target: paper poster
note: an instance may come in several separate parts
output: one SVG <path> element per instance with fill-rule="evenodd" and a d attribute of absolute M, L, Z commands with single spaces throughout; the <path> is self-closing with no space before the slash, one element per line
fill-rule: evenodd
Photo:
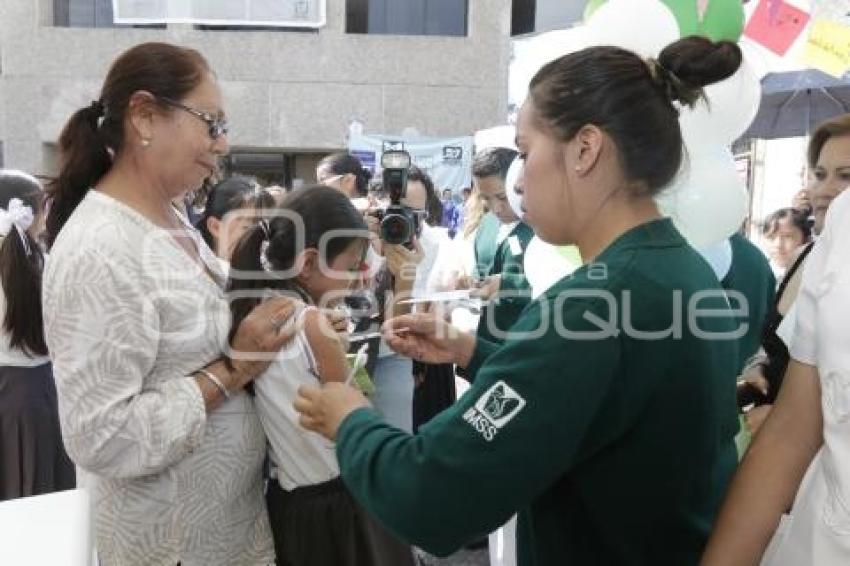
<path fill-rule="evenodd" d="M 750 19 L 745 29 L 745 35 L 782 57 L 800 35 L 810 19 L 810 15 L 806 12 L 788 4 L 782 0 L 761 0 L 757 8 Z"/>
<path fill-rule="evenodd" d="M 827 20 L 816 20 L 813 24 L 804 50 L 804 60 L 809 66 L 819 69 L 836 77 L 841 78 L 850 68 L 850 26 L 844 25 Z"/>
<path fill-rule="evenodd" d="M 350 134 L 348 142 L 349 151 L 361 158 L 363 165 L 372 169 L 373 174 L 380 175 L 380 156 L 386 150 L 405 150 L 410 154 L 414 164 L 430 175 L 439 194 L 447 187 L 457 194 L 462 188 L 471 186 L 471 169 L 473 140 L 471 136 L 452 138 L 426 138 L 406 139 L 402 136 Z"/>
<path fill-rule="evenodd" d="M 813 19 L 827 19 L 839 24 L 850 25 L 850 2 L 847 0 L 812 0 L 811 15 Z"/>

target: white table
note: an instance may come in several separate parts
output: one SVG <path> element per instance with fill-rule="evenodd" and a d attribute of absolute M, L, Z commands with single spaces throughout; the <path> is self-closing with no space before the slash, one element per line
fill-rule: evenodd
<path fill-rule="evenodd" d="M 82 488 L 49 494 L 22 498 L 0 502 L 0 564 L 8 566 L 91 566 L 92 560 L 90 502 L 88 492 Z"/>

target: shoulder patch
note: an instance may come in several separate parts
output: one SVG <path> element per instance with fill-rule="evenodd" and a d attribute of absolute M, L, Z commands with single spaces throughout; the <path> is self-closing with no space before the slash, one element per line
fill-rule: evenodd
<path fill-rule="evenodd" d="M 463 416 L 464 420 L 483 436 L 488 442 L 524 408 L 526 401 L 514 390 L 503 381 L 499 381 L 488 389 Z"/>

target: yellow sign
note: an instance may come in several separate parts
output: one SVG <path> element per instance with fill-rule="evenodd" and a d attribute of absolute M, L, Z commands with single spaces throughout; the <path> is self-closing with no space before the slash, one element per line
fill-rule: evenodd
<path fill-rule="evenodd" d="M 804 60 L 808 65 L 840 78 L 850 69 L 850 26 L 844 25 L 828 20 L 818 19 L 813 22 L 804 53 Z"/>

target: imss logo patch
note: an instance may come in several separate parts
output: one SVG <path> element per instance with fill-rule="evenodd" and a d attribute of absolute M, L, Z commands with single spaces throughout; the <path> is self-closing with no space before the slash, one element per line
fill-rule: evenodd
<path fill-rule="evenodd" d="M 499 381 L 490 388 L 478 399 L 473 407 L 467 410 L 463 417 L 487 442 L 492 441 L 498 432 L 523 409 L 526 403 L 524 399 L 503 381 Z"/>

